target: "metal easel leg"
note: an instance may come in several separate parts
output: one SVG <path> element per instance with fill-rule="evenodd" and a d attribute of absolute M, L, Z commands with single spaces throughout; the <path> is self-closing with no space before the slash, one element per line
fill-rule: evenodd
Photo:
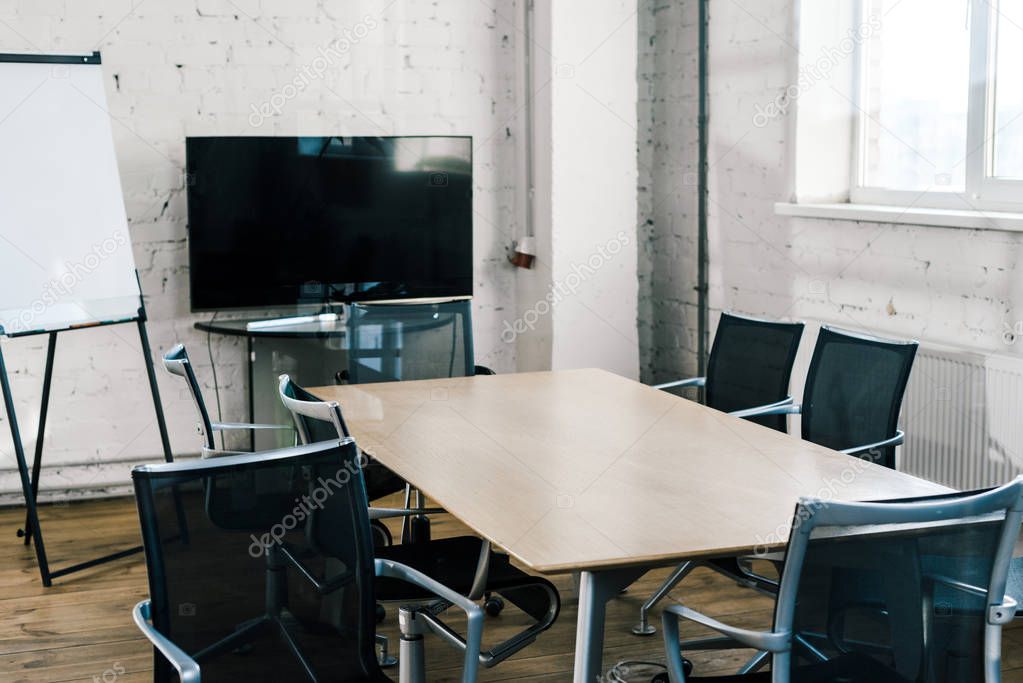
<path fill-rule="evenodd" d="M 154 369 L 150 346 L 145 324 L 146 318 L 144 310 L 140 309 L 140 315 L 137 322 L 145 364 L 158 424 L 165 461 L 172 462 L 173 456 L 169 440 L 168 432 Z"/>
<path fill-rule="evenodd" d="M 173 455 L 169 441 L 169 437 L 154 368 L 146 326 L 146 316 L 144 307 L 140 307 L 137 323 L 143 355 L 155 410 L 165 461 L 173 462 Z M 189 537 L 184 509 L 175 486 L 175 504 L 180 534 L 183 542 L 187 543 Z"/>
<path fill-rule="evenodd" d="M 23 446 L 17 421 L 11 387 L 2 352 L 0 350 L 0 381 L 6 413 L 10 428 L 25 501 L 29 528 L 34 529 L 35 539 L 35 551 L 43 585 L 47 587 L 51 586 L 52 582 L 37 513 L 36 501 L 29 475 L 28 466 L 25 458 Z"/>
<path fill-rule="evenodd" d="M 50 332 L 48 342 L 47 355 L 45 365 L 40 412 L 32 469 L 31 486 L 33 499 L 37 499 L 38 495 L 41 469 L 41 462 L 52 380 L 52 374 L 57 336 L 56 332 Z M 30 544 L 34 528 L 30 516 L 26 510 L 26 517 L 23 529 L 24 541 L 25 546 Z"/>

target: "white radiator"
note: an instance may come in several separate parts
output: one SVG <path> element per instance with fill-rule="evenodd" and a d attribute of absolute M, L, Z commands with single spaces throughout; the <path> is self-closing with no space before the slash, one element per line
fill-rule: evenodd
<path fill-rule="evenodd" d="M 900 452 L 899 469 L 918 476 L 959 489 L 973 489 L 1004 483 L 1023 471 L 1023 358 L 984 354 L 921 344 L 913 369 L 904 401 L 900 424 L 906 432 L 906 443 Z"/>

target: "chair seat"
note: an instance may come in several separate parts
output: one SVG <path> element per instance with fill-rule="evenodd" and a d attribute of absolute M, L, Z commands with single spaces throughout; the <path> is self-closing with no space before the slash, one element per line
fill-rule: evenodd
<path fill-rule="evenodd" d="M 908 679 L 903 678 L 876 660 L 868 656 L 856 653 L 850 653 L 825 662 L 802 666 L 793 674 L 792 683 L 890 683 L 911 683 Z M 689 680 L 705 683 L 768 683 L 771 679 L 771 671 L 761 671 L 750 674 L 719 676 L 691 676 Z"/>
<path fill-rule="evenodd" d="M 482 542 L 479 538 L 468 536 L 438 539 L 423 543 L 408 543 L 377 548 L 375 554 L 377 558 L 396 561 L 418 570 L 462 594 L 467 594 L 472 586 Z M 505 553 L 492 552 L 488 584 L 489 591 L 517 584 L 522 578 L 533 578 L 511 565 L 508 557 Z M 434 595 L 405 582 L 387 578 L 377 578 L 375 599 L 386 601 L 391 600 L 428 599 Z"/>
<path fill-rule="evenodd" d="M 482 541 L 471 535 L 376 548 L 376 558 L 396 561 L 418 570 L 465 596 L 471 591 Z M 492 551 L 486 590 L 500 594 L 535 619 L 543 620 L 552 606 L 551 595 L 557 596 L 556 588 L 546 579 L 528 574 L 513 566 L 508 555 Z M 375 584 L 375 598 L 380 601 L 428 600 L 435 598 L 432 594 L 402 581 L 386 578 L 377 578 Z M 561 606 L 556 603 L 555 611 Z"/>

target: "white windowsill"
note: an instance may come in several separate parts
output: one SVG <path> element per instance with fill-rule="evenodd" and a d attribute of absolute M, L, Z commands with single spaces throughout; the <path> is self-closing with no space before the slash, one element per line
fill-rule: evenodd
<path fill-rule="evenodd" d="M 927 226 L 976 229 L 990 229 L 1015 232 L 1023 231 L 1023 213 L 955 210 L 839 203 L 803 204 L 780 202 L 774 205 L 775 214 L 796 217 Z"/>

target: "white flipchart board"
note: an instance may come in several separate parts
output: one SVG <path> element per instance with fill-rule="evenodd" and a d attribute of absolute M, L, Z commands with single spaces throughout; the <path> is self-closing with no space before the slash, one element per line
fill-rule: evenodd
<path fill-rule="evenodd" d="M 140 297 L 113 142 L 111 118 L 108 112 L 98 53 L 71 63 L 41 63 L 10 61 L 22 56 L 0 55 L 0 323 L 8 335 L 65 329 L 82 325 L 137 319 Z"/>

